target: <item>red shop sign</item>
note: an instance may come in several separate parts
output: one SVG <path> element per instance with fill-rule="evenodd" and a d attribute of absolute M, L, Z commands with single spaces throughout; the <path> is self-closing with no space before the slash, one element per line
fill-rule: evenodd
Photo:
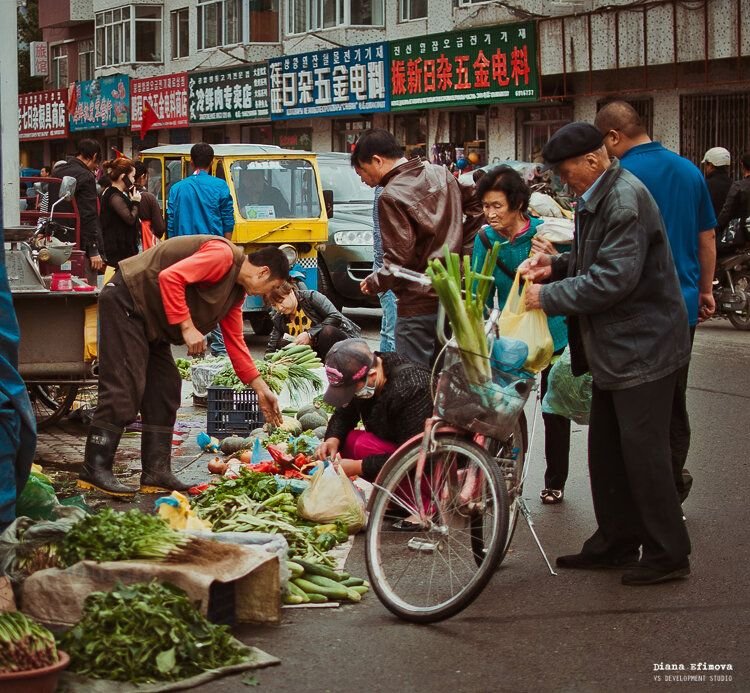
<path fill-rule="evenodd" d="M 150 129 L 171 128 L 182 128 L 188 126 L 187 89 L 187 72 L 168 75 L 131 80 L 131 131 L 140 131 L 142 121 L 144 101 L 147 101 L 157 118 Z"/>
<path fill-rule="evenodd" d="M 67 91 L 63 89 L 52 90 L 22 94 L 18 95 L 19 119 L 18 129 L 19 135 L 19 140 L 31 140 L 61 138 L 67 137 L 68 133 L 67 96 Z"/>

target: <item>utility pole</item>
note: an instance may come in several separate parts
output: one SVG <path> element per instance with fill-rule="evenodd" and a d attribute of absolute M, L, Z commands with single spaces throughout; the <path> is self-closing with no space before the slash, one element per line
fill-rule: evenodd
<path fill-rule="evenodd" d="M 0 0 L 0 66 L 0 136 L 2 140 L 0 165 L 2 169 L 2 223 L 4 228 L 18 226 L 20 222 L 20 209 L 18 117 L 18 67 L 17 0 Z"/>

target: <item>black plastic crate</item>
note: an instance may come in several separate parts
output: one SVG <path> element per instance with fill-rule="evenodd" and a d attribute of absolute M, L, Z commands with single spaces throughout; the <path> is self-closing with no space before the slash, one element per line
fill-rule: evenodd
<path fill-rule="evenodd" d="M 236 392 L 233 388 L 210 386 L 207 391 L 207 434 L 220 439 L 232 435 L 248 435 L 252 430 L 261 426 L 266 422 L 260 409 L 256 392 L 252 388 Z"/>

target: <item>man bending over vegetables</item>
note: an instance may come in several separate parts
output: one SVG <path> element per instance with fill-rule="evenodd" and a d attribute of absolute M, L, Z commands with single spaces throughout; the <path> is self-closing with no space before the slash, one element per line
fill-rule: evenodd
<path fill-rule="evenodd" d="M 142 460 L 141 493 L 158 493 L 189 488 L 171 473 L 171 439 L 181 396 L 181 379 L 171 351 L 171 345 L 186 344 L 189 355 L 200 355 L 207 349 L 204 335 L 220 324 L 232 364 L 240 380 L 254 389 L 267 422 L 282 423 L 278 401 L 259 374 L 243 338 L 242 304 L 246 295 L 266 294 L 288 279 L 289 263 L 279 248 L 268 247 L 246 256 L 241 248 L 218 236 L 198 235 L 172 238 L 139 255 L 122 261 L 117 272 L 102 291 L 99 300 L 99 370 L 98 403 L 88 435 L 78 486 L 118 497 L 132 497 L 137 490 L 119 483 L 112 473 L 114 457 L 125 425 L 134 419 L 140 410 L 143 423 L 141 450 Z"/>
<path fill-rule="evenodd" d="M 425 420 L 431 416 L 433 408 L 430 385 L 431 375 L 429 370 L 410 361 L 394 352 L 380 353 L 371 351 L 364 339 L 350 339 L 334 344 L 328 353 L 325 368 L 329 384 L 323 400 L 337 408 L 328 423 L 324 441 L 315 452 L 319 459 L 335 459 L 348 476 L 360 476 L 369 481 L 374 481 L 387 459 L 400 445 L 424 430 Z M 361 419 L 365 430 L 354 430 Z"/>

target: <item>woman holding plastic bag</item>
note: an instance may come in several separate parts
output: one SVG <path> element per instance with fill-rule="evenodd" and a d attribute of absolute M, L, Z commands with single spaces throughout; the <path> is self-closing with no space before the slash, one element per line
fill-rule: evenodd
<path fill-rule="evenodd" d="M 472 258 L 473 266 L 481 266 L 487 253 L 496 241 L 502 243 L 494 272 L 495 294 L 490 296 L 493 306 L 496 298 L 498 306 L 506 306 L 509 297 L 517 298 L 519 305 L 523 306 L 523 296 L 518 294 L 517 267 L 532 254 L 554 254 L 567 249 L 567 246 L 556 246 L 540 237 L 539 231 L 543 221 L 528 214 L 530 190 L 518 173 L 509 166 L 501 165 L 484 174 L 477 182 L 476 193 L 481 202 L 488 225 L 480 230 L 475 240 Z M 545 429 L 545 454 L 546 460 L 545 487 L 540 494 L 541 501 L 546 504 L 562 503 L 569 467 L 570 421 L 562 416 L 543 413 Z M 554 354 L 561 354 L 567 344 L 567 328 L 564 316 L 547 317 L 547 324 L 552 339 Z M 542 398 L 546 394 L 550 365 L 541 369 L 541 386 Z M 548 355 L 538 354 L 536 359 L 548 360 Z"/>

